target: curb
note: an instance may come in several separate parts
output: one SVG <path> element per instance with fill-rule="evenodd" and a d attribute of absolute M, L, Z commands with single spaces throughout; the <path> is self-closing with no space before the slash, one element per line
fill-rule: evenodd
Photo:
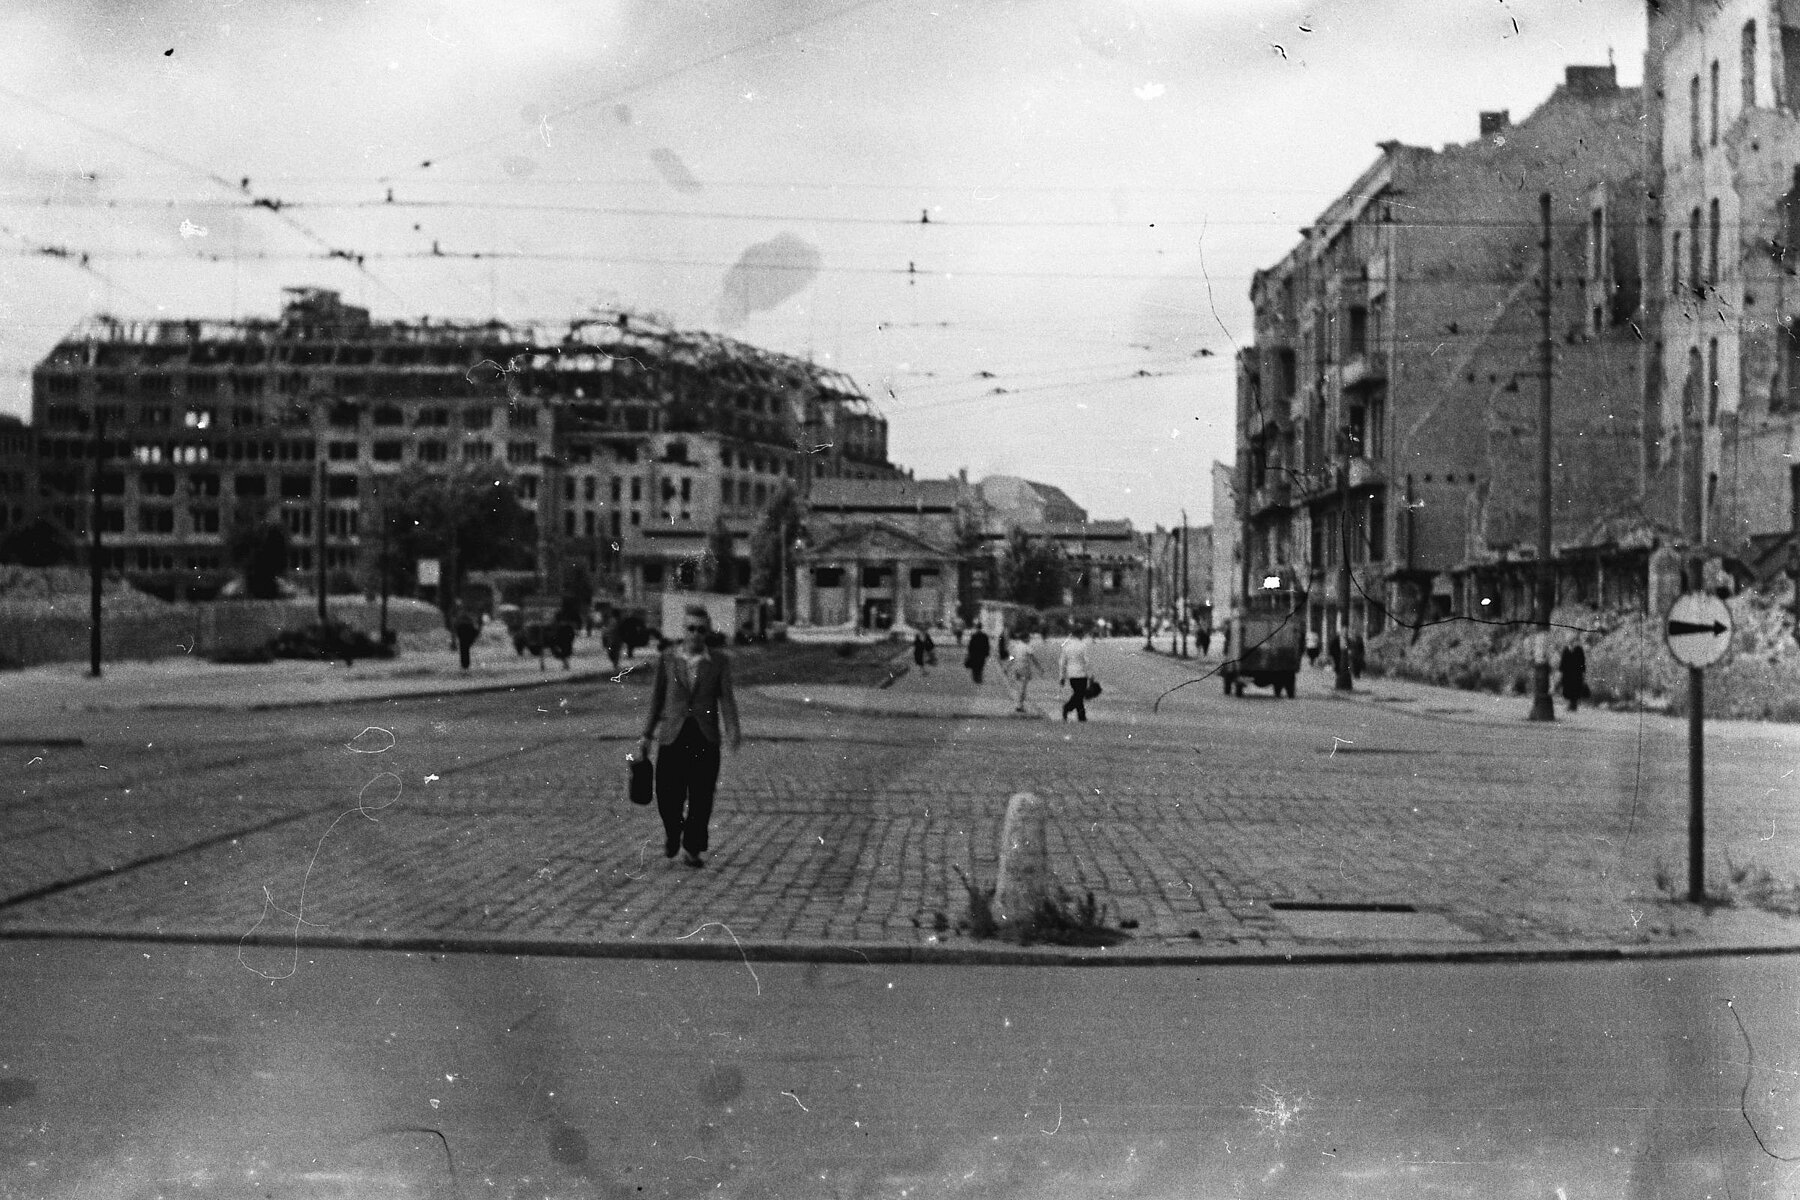
<path fill-rule="evenodd" d="M 678 939 L 584 942 L 505 936 L 444 937 L 382 934 L 233 935 L 209 931 L 148 931 L 114 932 L 92 929 L 0 928 L 0 943 L 50 940 L 340 950 L 574 958 L 789 963 L 859 963 L 869 965 L 1043 967 L 1180 967 L 1371 965 L 1377 964 L 1618 963 L 1708 958 L 1800 955 L 1800 944 L 1765 946 L 1710 945 L 1598 946 L 1439 949 L 1351 950 L 1340 947 L 1304 947 L 1289 951 L 1203 951 L 1164 953 L 1003 946 L 785 942 L 693 941 Z"/>
<path fill-rule="evenodd" d="M 228 703 L 172 700 L 138 704 L 88 704 L 75 711 L 94 712 L 132 711 L 238 711 L 253 712 L 329 706 L 363 702 L 381 702 L 493 693 L 546 687 L 558 683 L 588 682 L 610 679 L 609 671 L 587 672 L 570 671 L 541 679 L 486 683 L 463 687 L 385 691 L 361 695 L 264 700 L 248 703 Z"/>

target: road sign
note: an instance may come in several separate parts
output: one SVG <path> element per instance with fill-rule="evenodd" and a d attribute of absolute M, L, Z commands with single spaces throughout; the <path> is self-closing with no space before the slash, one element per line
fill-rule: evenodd
<path fill-rule="evenodd" d="M 1688 593 L 1678 597 L 1668 610 L 1665 633 L 1665 641 L 1673 658 L 1690 668 L 1703 668 L 1718 662 L 1729 649 L 1732 631 L 1732 619 L 1726 604 L 1715 596 L 1705 593 Z"/>
<path fill-rule="evenodd" d="M 421 586 L 436 587 L 440 581 L 440 559 L 418 559 L 417 566 L 418 581 Z"/>

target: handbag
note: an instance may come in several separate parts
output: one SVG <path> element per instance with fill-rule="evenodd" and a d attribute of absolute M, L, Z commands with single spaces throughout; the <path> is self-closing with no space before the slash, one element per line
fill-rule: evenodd
<path fill-rule="evenodd" d="M 654 767 L 650 760 L 628 756 L 628 780 L 627 795 L 632 804 L 640 806 L 649 806 L 654 800 Z"/>
<path fill-rule="evenodd" d="M 1093 679 L 1088 679 L 1086 687 L 1085 699 L 1092 699 L 1096 698 L 1102 694 L 1102 688 L 1099 682 Z"/>

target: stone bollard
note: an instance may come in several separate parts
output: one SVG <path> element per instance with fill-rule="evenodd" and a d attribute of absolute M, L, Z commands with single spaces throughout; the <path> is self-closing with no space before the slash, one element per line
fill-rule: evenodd
<path fill-rule="evenodd" d="M 1050 894 L 1053 883 L 1048 861 L 1046 804 L 1033 793 L 1022 792 L 1011 797 L 1004 821 L 994 905 L 994 914 L 1000 936 L 1016 938 L 1030 933 L 1043 902 Z"/>

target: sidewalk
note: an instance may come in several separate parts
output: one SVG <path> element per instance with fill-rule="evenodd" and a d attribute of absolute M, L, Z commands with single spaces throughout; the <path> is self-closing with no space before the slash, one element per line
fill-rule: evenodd
<path fill-rule="evenodd" d="M 610 677 L 614 672 L 598 638 L 577 637 L 570 670 L 554 659 L 518 655 L 497 626 L 475 645 L 471 669 L 464 673 L 448 643 L 436 650 L 403 651 L 393 660 L 362 660 L 347 668 L 343 662 L 283 660 L 262 664 L 218 664 L 194 657 L 105 663 L 100 679 L 90 677 L 85 663 L 60 663 L 0 674 L 0 722 L 13 726 L 26 719 L 54 713 L 146 709 L 252 710 L 511 689 Z M 622 662 L 622 669 L 639 668 L 655 661 L 642 652 L 635 659 Z"/>

